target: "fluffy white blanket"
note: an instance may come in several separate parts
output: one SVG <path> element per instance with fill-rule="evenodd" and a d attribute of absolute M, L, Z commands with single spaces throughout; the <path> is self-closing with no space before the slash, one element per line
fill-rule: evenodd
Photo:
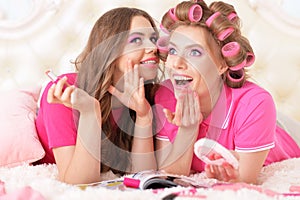
<path fill-rule="evenodd" d="M 89 187 L 83 191 L 78 187 L 62 183 L 56 180 L 57 174 L 57 169 L 55 165 L 40 165 L 36 166 L 24 165 L 12 168 L 0 168 L 0 180 L 4 183 L 6 194 L 12 194 L 22 188 L 28 186 L 35 191 L 40 193 L 45 199 L 64 199 L 62 200 L 71 199 L 77 200 L 87 199 L 91 200 L 96 199 L 162 199 L 172 193 L 181 192 L 182 196 L 175 199 L 252 199 L 300 199 L 300 189 L 300 158 L 295 159 L 291 159 L 280 162 L 264 167 L 259 177 L 259 185 L 257 186 L 245 184 L 234 184 L 206 189 L 201 188 L 194 190 L 187 188 L 178 187 L 155 191 L 153 190 L 133 190 L 127 191 L 113 190 Z M 212 182 L 216 180 L 205 179 L 202 173 L 191 176 L 191 177 L 199 181 Z M 288 194 L 288 196 L 282 194 Z"/>

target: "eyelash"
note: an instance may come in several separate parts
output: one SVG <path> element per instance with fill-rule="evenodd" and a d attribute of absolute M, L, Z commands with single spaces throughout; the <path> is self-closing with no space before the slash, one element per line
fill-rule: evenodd
<path fill-rule="evenodd" d="M 202 55 L 201 51 L 200 51 L 196 49 L 192 49 L 190 53 L 191 56 L 201 56 Z M 196 52 L 198 54 L 196 55 L 192 55 L 193 52 Z"/>
<path fill-rule="evenodd" d="M 132 39 L 128 42 L 131 43 L 139 43 L 143 40 L 139 37 L 136 37 Z M 137 40 L 138 40 L 138 41 L 137 42 Z"/>
<path fill-rule="evenodd" d="M 201 56 L 202 54 L 202 52 L 196 49 L 192 49 L 189 54 L 191 56 Z M 168 54 L 172 55 L 176 55 L 177 53 L 178 52 L 174 49 L 176 48 L 169 48 Z M 195 51 L 196 53 L 196 55 L 192 55 L 194 54 Z"/>
<path fill-rule="evenodd" d="M 132 39 L 128 42 L 131 43 L 139 44 L 143 42 L 141 41 L 144 40 L 140 37 L 136 37 Z M 152 36 L 151 38 L 150 36 L 150 40 L 153 44 L 157 44 L 156 43 L 158 39 L 156 36 Z"/>
<path fill-rule="evenodd" d="M 150 37 L 150 41 L 152 41 L 155 45 L 156 43 L 158 39 L 159 38 L 155 36 L 151 36 L 153 37 Z"/>
<path fill-rule="evenodd" d="M 177 53 L 175 49 L 176 48 L 169 48 L 168 53 L 168 54 L 172 55 L 176 55 Z"/>

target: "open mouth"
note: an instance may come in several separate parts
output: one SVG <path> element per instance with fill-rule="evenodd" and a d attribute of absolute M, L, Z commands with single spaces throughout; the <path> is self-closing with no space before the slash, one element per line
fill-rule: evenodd
<path fill-rule="evenodd" d="M 182 75 L 174 75 L 173 77 L 177 87 L 187 87 L 193 80 L 194 79 L 188 76 Z"/>

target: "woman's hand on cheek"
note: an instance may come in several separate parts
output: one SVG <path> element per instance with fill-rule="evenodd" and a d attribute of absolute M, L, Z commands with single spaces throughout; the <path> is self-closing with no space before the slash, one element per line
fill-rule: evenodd
<path fill-rule="evenodd" d="M 169 122 L 176 125 L 177 126 L 183 126 L 187 127 L 196 125 L 196 126 L 200 124 L 203 119 L 203 117 L 200 110 L 200 104 L 198 96 L 195 92 L 188 88 L 183 90 L 182 91 L 179 95 L 174 113 L 167 109 L 164 109 L 165 116 Z"/>
<path fill-rule="evenodd" d="M 239 180 L 239 173 L 238 169 L 235 169 L 232 165 L 227 162 L 223 162 L 222 165 L 218 165 L 206 164 L 205 167 L 206 176 L 209 178 L 214 178 L 220 181 L 229 182 L 238 182 Z M 210 160 L 216 160 L 222 158 L 221 154 L 213 153 L 210 155 L 209 156 Z"/>
<path fill-rule="evenodd" d="M 121 92 L 116 88 L 114 86 L 110 86 L 108 90 L 111 94 L 117 98 L 122 104 L 131 109 L 136 111 L 137 115 L 141 117 L 145 116 L 150 113 L 149 112 L 151 108 L 149 103 L 148 102 L 145 97 L 144 84 L 144 79 L 139 77 L 138 65 L 137 64 L 133 67 L 131 62 L 129 59 L 128 64 L 129 65 L 125 68 L 124 77 L 124 90 L 125 91 Z"/>

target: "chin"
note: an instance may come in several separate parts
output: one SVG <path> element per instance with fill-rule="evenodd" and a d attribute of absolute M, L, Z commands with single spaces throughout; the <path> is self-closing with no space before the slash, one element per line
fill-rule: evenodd
<path fill-rule="evenodd" d="M 155 79 L 157 76 L 157 69 L 151 69 L 147 68 L 145 69 L 140 69 L 140 77 L 143 77 L 145 82 L 146 81 L 147 81 Z"/>

